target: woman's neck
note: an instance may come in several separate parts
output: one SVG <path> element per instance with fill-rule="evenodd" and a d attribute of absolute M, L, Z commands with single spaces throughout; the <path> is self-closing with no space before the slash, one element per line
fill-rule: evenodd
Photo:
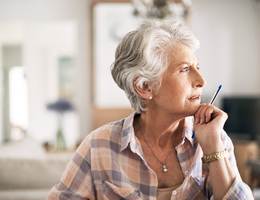
<path fill-rule="evenodd" d="M 162 148 L 166 147 L 166 149 L 168 145 L 172 145 L 172 140 L 176 137 L 176 133 L 177 135 L 181 135 L 180 133 L 182 132 L 183 126 L 183 121 L 182 119 L 174 120 L 173 119 L 169 120 L 169 118 L 165 117 L 161 117 L 158 115 L 152 115 L 148 112 L 143 112 L 142 114 L 137 116 L 134 123 L 135 131 L 137 137 L 143 139 L 145 138 L 150 145 L 153 146 Z"/>

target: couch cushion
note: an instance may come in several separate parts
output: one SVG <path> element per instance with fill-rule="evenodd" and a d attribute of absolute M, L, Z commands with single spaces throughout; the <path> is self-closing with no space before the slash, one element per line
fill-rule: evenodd
<path fill-rule="evenodd" d="M 44 158 L 0 158 L 0 190 L 13 189 L 21 189 L 42 188 L 49 188 L 53 187 L 55 183 L 59 180 L 69 161 L 72 157 L 72 154 L 58 154 L 48 155 Z"/>
<path fill-rule="evenodd" d="M 43 147 L 39 142 L 28 136 L 27 136 L 23 139 L 18 141 L 12 142 L 5 144 L 2 146 L 0 146 L 0 158 L 43 158 L 46 154 L 46 153 Z"/>
<path fill-rule="evenodd" d="M 0 191 L 0 200 L 45 200 L 50 190 L 48 189 L 33 189 L 31 190 L 10 190 Z"/>

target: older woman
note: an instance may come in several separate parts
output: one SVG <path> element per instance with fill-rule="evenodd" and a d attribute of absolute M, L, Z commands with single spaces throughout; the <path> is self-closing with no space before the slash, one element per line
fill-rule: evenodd
<path fill-rule="evenodd" d="M 127 199 L 157 199 L 161 200 L 184 199 L 253 199 L 250 189 L 242 181 L 237 168 L 231 140 L 222 129 L 228 116 L 220 109 L 208 104 L 200 104 L 203 85 L 207 84 L 199 72 L 199 64 L 194 54 L 199 45 L 198 41 L 187 27 L 178 22 L 172 21 L 151 22 L 147 21 L 141 25 L 138 29 L 127 34 L 119 45 L 116 51 L 115 61 L 112 66 L 112 74 L 115 81 L 125 92 L 128 97 L 135 112 L 125 119 L 105 125 L 89 134 L 79 147 L 59 182 L 52 189 L 47 199 L 108 199 L 112 200 Z M 191 138 L 194 130 L 197 138 Z"/>

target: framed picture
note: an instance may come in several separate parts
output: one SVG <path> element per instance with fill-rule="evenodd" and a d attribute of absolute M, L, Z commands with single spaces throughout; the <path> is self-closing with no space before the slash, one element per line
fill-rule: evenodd
<path fill-rule="evenodd" d="M 111 74 L 110 69 L 111 65 L 114 60 L 115 51 L 117 46 L 122 39 L 125 34 L 137 27 L 137 22 L 132 13 L 133 9 L 132 4 L 128 3 L 99 3 L 94 6 L 93 14 L 94 13 L 93 19 L 94 31 L 93 38 L 94 36 L 94 57 L 93 61 L 94 65 L 93 67 L 94 79 L 94 105 L 100 108 L 113 107 L 130 107 L 130 104 L 124 92 L 117 85 L 114 81 Z"/>

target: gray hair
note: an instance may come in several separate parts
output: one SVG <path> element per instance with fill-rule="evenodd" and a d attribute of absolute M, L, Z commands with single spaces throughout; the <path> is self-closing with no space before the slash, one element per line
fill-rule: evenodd
<path fill-rule="evenodd" d="M 142 23 L 138 29 L 130 32 L 126 35 L 118 46 L 116 50 L 114 63 L 111 66 L 111 72 L 114 79 L 120 88 L 124 90 L 130 102 L 132 107 L 136 112 L 140 113 L 145 110 L 145 107 L 147 100 L 141 97 L 135 90 L 134 83 L 141 88 L 146 84 L 150 85 L 155 93 L 159 90 L 161 83 L 161 79 L 162 75 L 166 70 L 168 66 L 168 57 L 172 50 L 176 42 L 184 44 L 195 50 L 199 48 L 199 42 L 188 28 L 179 22 L 170 20 L 164 20 L 160 21 L 146 21 Z"/>

